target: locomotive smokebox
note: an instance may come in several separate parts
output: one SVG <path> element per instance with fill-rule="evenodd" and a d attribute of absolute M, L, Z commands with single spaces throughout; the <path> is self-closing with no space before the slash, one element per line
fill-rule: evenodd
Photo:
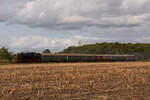
<path fill-rule="evenodd" d="M 17 54 L 17 57 L 16 62 L 19 63 L 40 63 L 41 61 L 41 54 L 40 53 L 30 52 L 25 52 L 27 53 L 22 52 L 22 53 Z"/>

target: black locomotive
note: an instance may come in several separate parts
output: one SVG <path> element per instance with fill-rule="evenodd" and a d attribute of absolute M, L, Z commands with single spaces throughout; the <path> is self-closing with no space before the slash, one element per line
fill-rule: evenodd
<path fill-rule="evenodd" d="M 19 63 L 40 63 L 41 61 L 41 55 L 42 54 L 33 52 L 29 52 L 27 53 L 21 53 L 17 54 L 17 57 L 16 62 Z"/>

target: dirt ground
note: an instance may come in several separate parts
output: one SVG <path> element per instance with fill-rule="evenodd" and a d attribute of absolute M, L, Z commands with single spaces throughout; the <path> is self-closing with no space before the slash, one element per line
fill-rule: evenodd
<path fill-rule="evenodd" d="M 114 62 L 112 63 L 61 63 L 39 64 L 22 64 L 6 65 L 0 66 L 0 100 L 150 100 L 150 62 Z"/>

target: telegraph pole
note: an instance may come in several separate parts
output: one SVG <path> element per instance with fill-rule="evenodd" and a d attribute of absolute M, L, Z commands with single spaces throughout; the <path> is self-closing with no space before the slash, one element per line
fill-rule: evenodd
<path fill-rule="evenodd" d="M 82 44 L 80 40 L 79 41 L 78 45 L 81 46 Z"/>

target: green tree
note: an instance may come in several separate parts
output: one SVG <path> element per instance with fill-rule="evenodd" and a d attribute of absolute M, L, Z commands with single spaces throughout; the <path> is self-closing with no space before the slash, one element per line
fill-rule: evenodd
<path fill-rule="evenodd" d="M 10 61 L 12 60 L 12 53 L 8 51 L 8 49 L 4 47 L 3 46 L 0 50 L 0 59 L 4 59 Z"/>
<path fill-rule="evenodd" d="M 42 52 L 45 53 L 50 53 L 52 52 L 48 49 L 46 49 Z"/>

